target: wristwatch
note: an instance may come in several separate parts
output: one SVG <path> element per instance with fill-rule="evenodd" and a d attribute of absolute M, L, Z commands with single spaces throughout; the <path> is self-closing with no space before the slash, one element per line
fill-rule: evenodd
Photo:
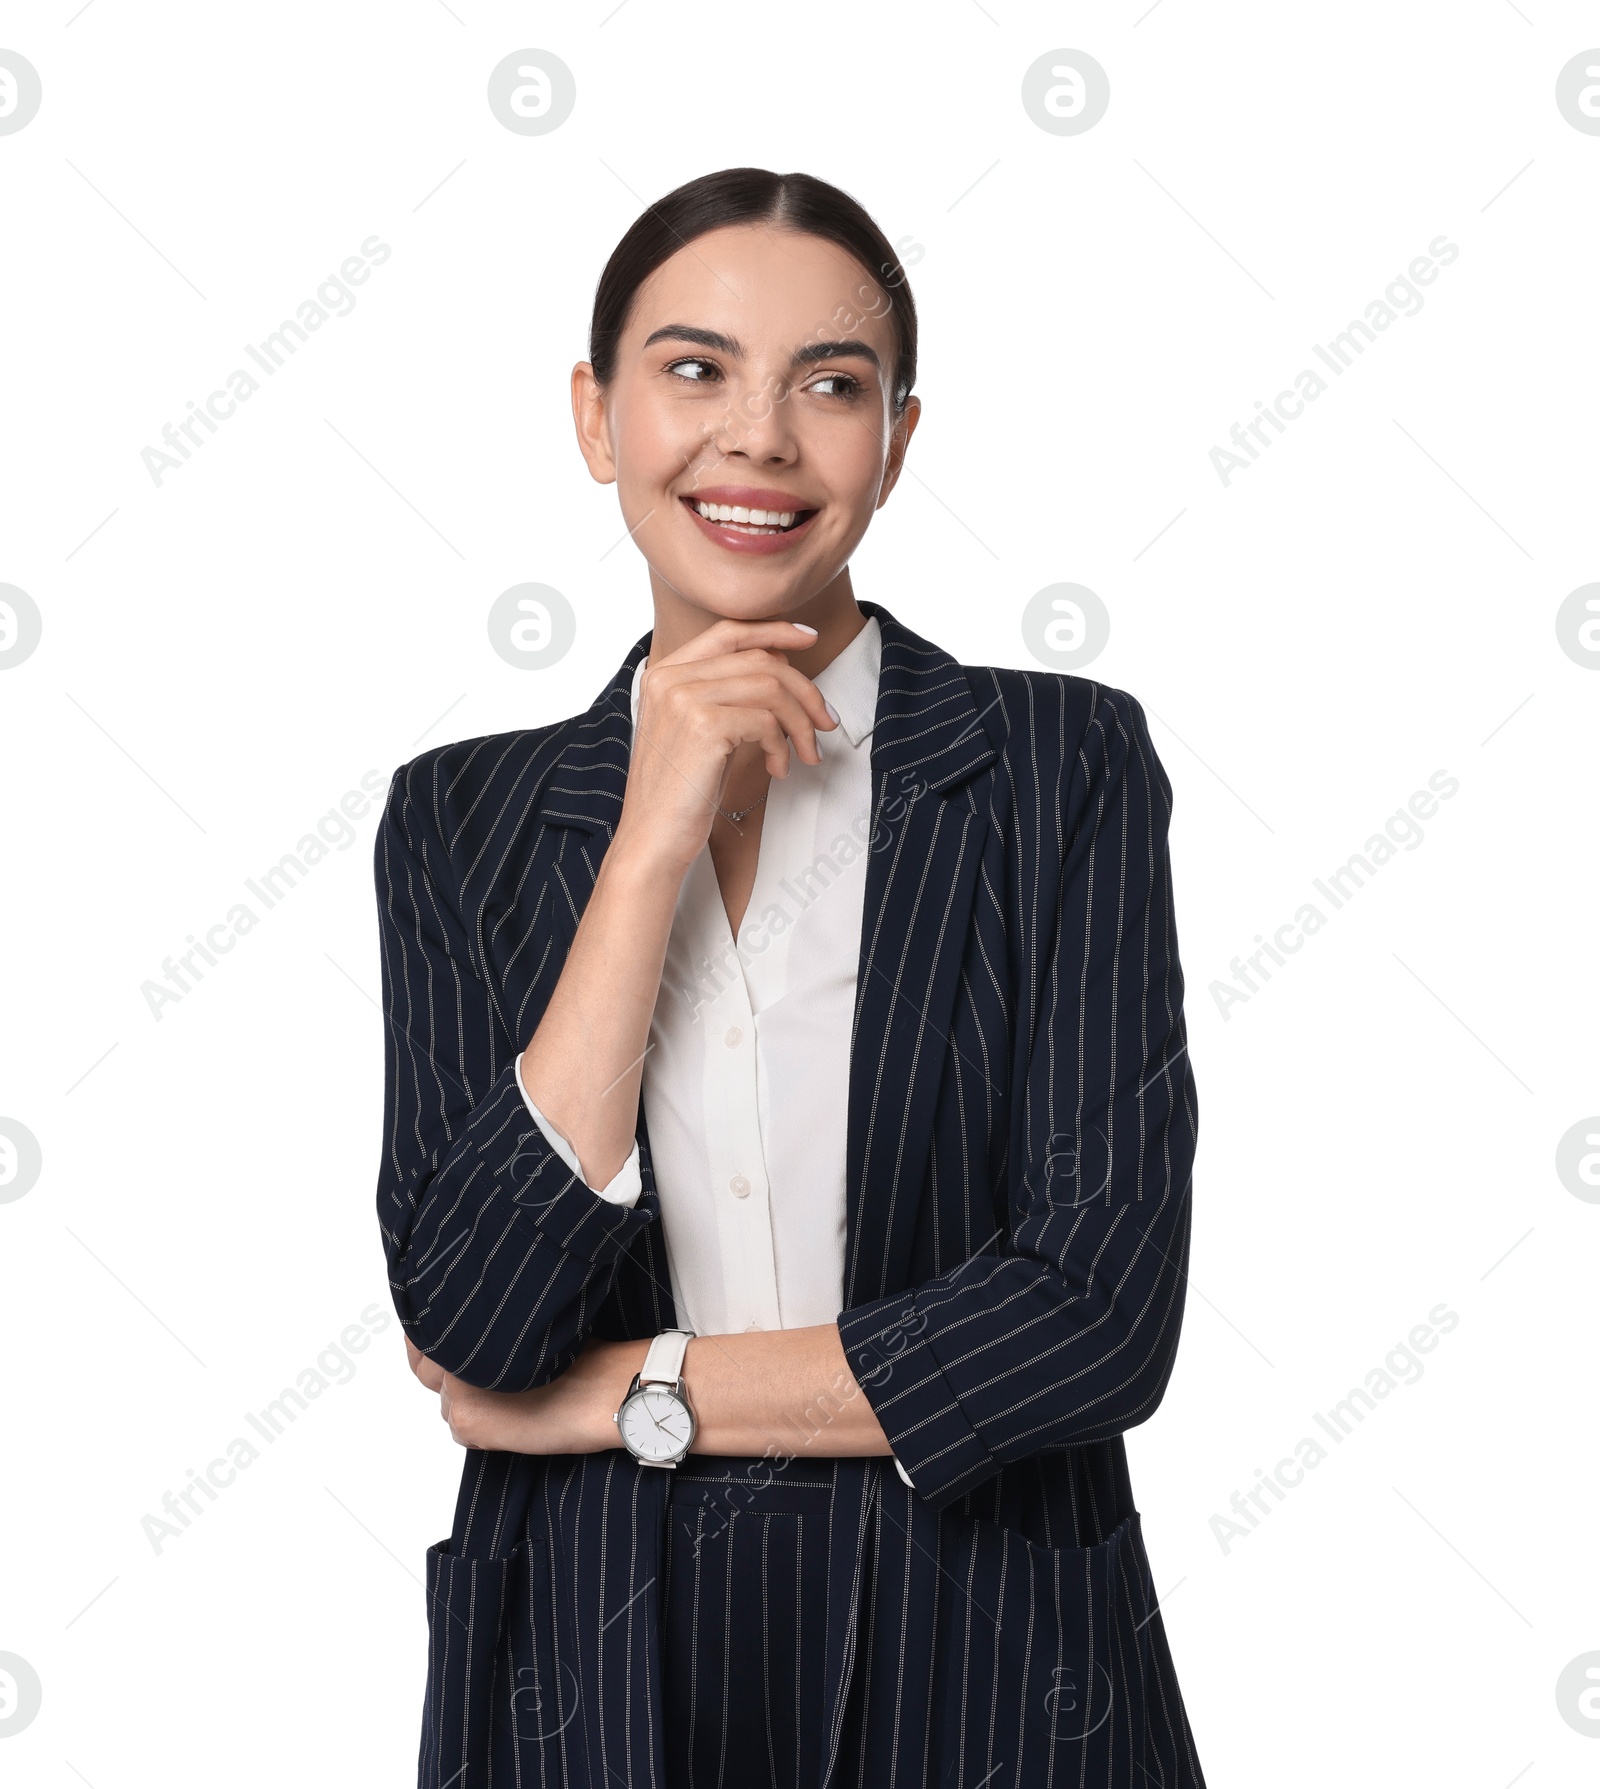
<path fill-rule="evenodd" d="M 652 1340 L 643 1364 L 614 1416 L 624 1446 L 640 1464 L 672 1469 L 688 1454 L 696 1427 L 682 1377 L 683 1358 L 693 1331 L 665 1329 Z"/>

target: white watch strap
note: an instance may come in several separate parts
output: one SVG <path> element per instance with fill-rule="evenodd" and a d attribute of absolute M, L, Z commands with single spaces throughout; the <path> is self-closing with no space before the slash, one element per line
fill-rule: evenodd
<path fill-rule="evenodd" d="M 640 1383 L 676 1383 L 682 1375 L 682 1367 L 688 1340 L 692 1339 L 693 1332 L 682 1330 L 664 1330 L 652 1340 L 639 1375 Z"/>

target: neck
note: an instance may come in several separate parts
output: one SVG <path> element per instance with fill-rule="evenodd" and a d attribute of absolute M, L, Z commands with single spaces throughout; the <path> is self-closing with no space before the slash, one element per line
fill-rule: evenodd
<path fill-rule="evenodd" d="M 827 587 L 802 601 L 764 613 L 739 617 L 750 620 L 788 620 L 816 628 L 817 641 L 804 651 L 789 654 L 789 662 L 807 676 L 815 678 L 856 636 L 868 620 L 856 602 L 847 566 Z M 649 662 L 654 663 L 676 651 L 724 616 L 718 611 L 703 607 L 653 576 L 654 624 Z"/>

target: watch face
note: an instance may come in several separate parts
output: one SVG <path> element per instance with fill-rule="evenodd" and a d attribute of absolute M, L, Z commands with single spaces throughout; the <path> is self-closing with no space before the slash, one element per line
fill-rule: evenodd
<path fill-rule="evenodd" d="M 652 1385 L 639 1388 L 624 1401 L 619 1414 L 619 1428 L 626 1444 L 637 1457 L 652 1461 L 674 1460 L 686 1452 L 693 1433 L 692 1417 L 685 1402 L 669 1387 Z"/>

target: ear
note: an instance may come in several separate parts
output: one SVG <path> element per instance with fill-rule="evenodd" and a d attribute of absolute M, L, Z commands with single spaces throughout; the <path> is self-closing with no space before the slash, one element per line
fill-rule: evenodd
<path fill-rule="evenodd" d="M 607 484 L 616 482 L 616 468 L 603 389 L 596 378 L 591 363 L 586 361 L 575 364 L 571 377 L 571 394 L 573 413 L 579 447 L 596 482 Z"/>
<path fill-rule="evenodd" d="M 892 424 L 889 437 L 889 448 L 884 475 L 876 508 L 883 505 L 898 481 L 910 440 L 920 418 L 921 404 L 918 396 L 912 395 L 907 398 L 904 412 Z"/>

